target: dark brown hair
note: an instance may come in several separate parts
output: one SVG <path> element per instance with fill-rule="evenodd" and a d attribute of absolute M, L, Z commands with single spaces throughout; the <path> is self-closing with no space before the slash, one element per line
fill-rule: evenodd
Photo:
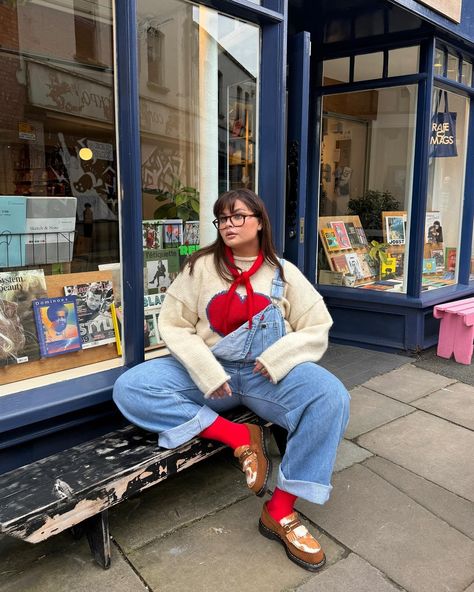
<path fill-rule="evenodd" d="M 258 231 L 258 236 L 261 250 L 266 261 L 279 269 L 282 280 L 285 281 L 283 269 L 276 252 L 272 237 L 270 221 L 263 200 L 251 190 L 244 188 L 229 191 L 220 195 L 213 207 L 214 216 L 217 218 L 223 214 L 226 209 L 231 213 L 235 211 L 235 204 L 238 199 L 247 206 L 252 213 L 260 219 L 262 229 Z M 225 254 L 225 244 L 219 232 L 218 233 L 216 240 L 209 245 L 190 255 L 186 262 L 189 266 L 190 274 L 193 273 L 195 262 L 201 257 L 212 253 L 214 257 L 214 262 L 219 275 L 226 281 L 233 281 L 232 276 L 227 266 L 230 264 Z"/>

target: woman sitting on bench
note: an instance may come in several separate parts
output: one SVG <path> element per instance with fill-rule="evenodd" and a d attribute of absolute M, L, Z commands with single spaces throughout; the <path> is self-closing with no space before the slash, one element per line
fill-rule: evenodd
<path fill-rule="evenodd" d="M 248 487 L 259 496 L 265 495 L 271 467 L 267 452 L 265 430 L 253 424 L 235 424 L 218 415 L 242 404 L 264 419 L 288 430 L 287 446 L 279 469 L 277 486 L 270 500 L 264 504 L 259 525 L 262 534 L 283 544 L 290 560 L 313 572 L 324 565 L 325 555 L 318 542 L 301 523 L 293 507 L 297 497 L 319 504 L 327 502 L 332 488 L 330 482 L 338 445 L 346 428 L 349 412 L 349 395 L 340 381 L 316 363 L 327 349 L 329 331 L 332 321 L 321 296 L 295 266 L 278 258 L 273 245 L 269 220 L 263 201 L 249 189 L 238 189 L 222 194 L 214 205 L 215 225 L 218 231 L 217 241 L 190 256 L 182 271 L 168 290 L 159 318 L 159 331 L 172 355 L 148 361 L 129 370 L 117 380 L 114 390 L 114 401 L 127 419 L 142 428 L 159 433 L 160 447 L 172 449 L 197 436 L 219 441 L 233 448 L 245 474 Z"/>

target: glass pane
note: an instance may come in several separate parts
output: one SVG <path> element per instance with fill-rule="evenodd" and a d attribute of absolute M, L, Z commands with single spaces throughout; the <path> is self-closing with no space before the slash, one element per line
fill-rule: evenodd
<path fill-rule="evenodd" d="M 419 46 L 414 46 L 412 47 L 401 48 L 394 50 L 389 50 L 388 77 L 406 75 L 419 73 Z"/>
<path fill-rule="evenodd" d="M 364 289 L 401 292 L 406 290 L 406 276 L 408 253 L 408 225 L 407 213 L 410 209 L 412 186 L 417 94 L 417 86 L 413 85 L 328 96 L 323 99 L 319 235 L 318 280 L 320 284 L 342 285 Z"/>
<path fill-rule="evenodd" d="M 458 57 L 452 54 L 448 53 L 447 72 L 447 78 L 458 82 L 459 74 L 459 61 Z"/>
<path fill-rule="evenodd" d="M 378 52 L 369 54 L 359 55 L 355 57 L 354 81 L 370 80 L 371 79 L 382 78 L 383 68 L 383 52 Z"/>
<path fill-rule="evenodd" d="M 0 115 L 0 234 L 7 238 L 0 245 L 0 333 L 10 335 L 6 341 L 0 338 L 0 384 L 116 358 L 117 352 L 112 314 L 112 271 L 99 269 L 103 265 L 119 265 L 119 233 L 114 105 L 113 39 L 112 0 L 64 0 L 60 2 L 1 2 L 0 57 L 2 111 Z M 120 282 L 114 279 L 115 297 L 120 301 Z M 76 296 L 76 307 L 71 300 L 70 295 Z"/>
<path fill-rule="evenodd" d="M 468 117 L 468 100 L 453 93 L 435 89 L 433 96 L 433 113 L 430 143 L 429 180 L 425 233 L 425 239 L 423 265 L 423 289 L 427 290 L 445 286 L 457 282 L 461 221 L 465 171 Z"/>
<path fill-rule="evenodd" d="M 437 76 L 444 76 L 445 69 L 446 63 L 446 54 L 443 49 L 437 47 L 435 51 L 434 68 L 434 74 Z"/>
<path fill-rule="evenodd" d="M 215 240 L 217 232 L 213 225 L 212 205 L 220 193 L 233 188 L 246 187 L 256 191 L 259 72 L 260 64 L 260 31 L 258 27 L 220 14 L 216 11 L 181 0 L 151 3 L 147 0 L 139 0 L 137 5 L 139 54 L 141 66 L 139 79 L 140 97 L 143 226 L 146 349 L 153 349 L 161 344 L 155 322 L 165 293 L 187 255 Z M 150 71 L 159 72 L 159 85 L 150 79 Z M 151 27 L 156 48 L 151 53 L 149 47 Z"/>
<path fill-rule="evenodd" d="M 467 86 L 471 86 L 472 84 L 472 66 L 471 62 L 463 61 L 462 66 L 462 78 L 461 82 Z"/>
<path fill-rule="evenodd" d="M 348 58 L 341 58 L 323 61 L 323 85 L 327 86 L 349 82 L 350 68 L 350 59 Z"/>

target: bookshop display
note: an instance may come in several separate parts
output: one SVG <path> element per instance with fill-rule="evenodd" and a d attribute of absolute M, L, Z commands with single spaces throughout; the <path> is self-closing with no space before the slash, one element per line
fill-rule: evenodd
<path fill-rule="evenodd" d="M 123 314 L 121 298 L 121 263 L 97 263 L 97 270 L 72 273 L 85 230 L 76 231 L 77 199 L 73 197 L 16 196 L 2 196 L 0 205 L 0 384 L 7 384 L 19 380 L 115 358 L 122 355 L 122 330 Z M 164 346 L 158 328 L 158 318 L 167 289 L 176 277 L 185 258 L 199 248 L 199 221 L 176 219 L 143 220 L 144 286 L 144 334 L 146 351 Z"/>
<path fill-rule="evenodd" d="M 407 248 L 407 213 L 403 211 L 382 211 L 381 222 L 383 242 L 373 241 L 369 244 L 358 216 L 341 216 L 333 217 L 327 216 L 319 218 L 319 230 L 320 240 L 328 269 L 320 269 L 318 280 L 320 284 L 335 285 L 380 291 L 403 292 L 405 282 L 404 278 Z M 445 247 L 440 212 L 426 212 L 422 286 L 423 291 L 455 284 L 456 258 L 456 247 Z"/>

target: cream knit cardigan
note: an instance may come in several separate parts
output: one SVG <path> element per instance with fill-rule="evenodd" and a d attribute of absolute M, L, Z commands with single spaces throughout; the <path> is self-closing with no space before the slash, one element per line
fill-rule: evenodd
<path fill-rule="evenodd" d="M 159 332 L 172 355 L 182 363 L 200 390 L 208 396 L 231 378 L 218 361 L 210 350 L 222 337 L 211 329 L 206 312 L 207 305 L 215 295 L 229 289 L 229 285 L 217 274 L 211 254 L 197 259 L 192 276 L 187 265 L 169 288 L 159 316 Z M 276 302 L 285 318 L 286 335 L 267 349 L 257 358 L 264 366 L 275 384 L 297 365 L 304 362 L 317 362 L 327 349 L 328 335 L 332 320 L 321 296 L 295 265 L 285 261 L 284 272 L 286 281 L 283 298 Z M 270 297 L 272 281 L 276 269 L 265 261 L 262 267 L 250 278 L 254 291 Z M 236 265 L 244 271 L 250 268 L 255 258 L 235 258 Z M 245 287 L 239 286 L 236 292 L 245 296 Z"/>

